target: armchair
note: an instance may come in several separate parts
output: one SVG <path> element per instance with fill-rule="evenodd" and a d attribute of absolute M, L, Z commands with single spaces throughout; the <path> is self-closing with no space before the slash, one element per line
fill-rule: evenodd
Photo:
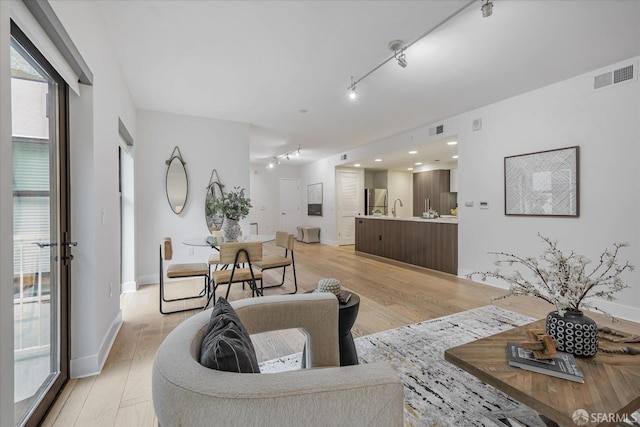
<path fill-rule="evenodd" d="M 338 321 L 338 304 L 334 294 L 316 293 L 299 295 L 278 295 L 232 301 L 232 305 L 250 334 L 289 328 L 301 328 L 307 336 L 307 366 L 315 368 L 271 374 L 248 374 L 217 371 L 204 367 L 198 363 L 201 342 L 212 310 L 204 311 L 186 320 L 172 331 L 158 349 L 153 368 L 152 381 L 153 404 L 160 426 L 238 426 L 253 425 L 276 426 L 403 426 L 403 384 L 391 366 L 384 364 L 365 364 L 339 368 Z"/>

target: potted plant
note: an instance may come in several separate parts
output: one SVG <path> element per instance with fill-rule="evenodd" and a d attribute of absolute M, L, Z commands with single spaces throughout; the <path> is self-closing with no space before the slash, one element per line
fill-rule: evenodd
<path fill-rule="evenodd" d="M 218 198 L 210 199 L 208 203 L 208 207 L 210 212 L 222 214 L 224 218 L 221 229 L 225 241 L 230 241 L 237 240 L 241 230 L 238 220 L 245 218 L 248 214 L 249 210 L 252 206 L 249 198 L 245 197 L 244 188 L 234 187 L 234 189 Z"/>
<path fill-rule="evenodd" d="M 605 249 L 594 267 L 588 269 L 591 260 L 572 251 L 566 255 L 559 249 L 556 242 L 537 233 L 547 247 L 539 257 L 521 257 L 513 254 L 501 252 L 492 252 L 497 258 L 495 263 L 498 268 L 494 271 L 469 273 L 467 279 L 479 275 L 484 282 L 488 276 L 505 281 L 510 285 L 509 292 L 505 295 L 494 299 L 501 299 L 516 295 L 537 297 L 555 306 L 555 310 L 549 313 L 546 319 L 546 332 L 556 341 L 558 350 L 581 356 L 589 357 L 595 355 L 598 349 L 597 327 L 594 321 L 583 314 L 583 310 L 594 309 L 600 311 L 591 300 L 595 298 L 613 301 L 615 293 L 628 287 L 619 276 L 625 271 L 633 271 L 634 267 L 627 261 L 621 264 L 618 260 L 619 249 L 629 245 L 625 243 L 614 243 L 612 249 Z M 500 266 L 523 266 L 510 273 L 500 272 Z M 520 270 L 528 271 L 530 277 L 525 277 Z"/>
<path fill-rule="evenodd" d="M 376 209 L 373 210 L 373 215 L 376 216 L 381 216 L 382 214 L 382 210 L 376 208 Z"/>

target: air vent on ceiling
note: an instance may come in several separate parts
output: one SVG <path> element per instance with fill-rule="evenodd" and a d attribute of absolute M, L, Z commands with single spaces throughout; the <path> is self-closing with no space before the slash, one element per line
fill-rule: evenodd
<path fill-rule="evenodd" d="M 634 69 L 634 65 L 633 64 L 611 71 L 598 75 L 594 77 L 594 89 L 598 89 L 620 83 L 627 81 L 636 79 L 637 77 Z"/>

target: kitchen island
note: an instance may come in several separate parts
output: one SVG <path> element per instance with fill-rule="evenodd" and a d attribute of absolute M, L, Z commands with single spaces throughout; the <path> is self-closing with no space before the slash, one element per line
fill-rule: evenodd
<path fill-rule="evenodd" d="M 355 216 L 355 251 L 360 252 L 457 275 L 458 263 L 458 225 L 457 218 L 447 218 L 425 219 L 416 217 L 410 218 L 401 218 L 381 216 Z"/>

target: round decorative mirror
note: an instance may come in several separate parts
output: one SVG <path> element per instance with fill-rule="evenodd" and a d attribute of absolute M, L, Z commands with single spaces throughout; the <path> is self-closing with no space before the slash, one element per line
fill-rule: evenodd
<path fill-rule="evenodd" d="M 188 194 L 188 181 L 186 169 L 186 163 L 182 158 L 179 148 L 176 146 L 173 151 L 171 157 L 166 162 L 167 166 L 166 179 L 166 193 L 169 204 L 174 213 L 179 214 L 182 212 L 186 203 Z"/>
<path fill-rule="evenodd" d="M 205 202 L 205 217 L 207 224 L 207 226 L 212 233 L 215 231 L 220 230 L 224 217 L 221 212 L 215 212 L 212 207 L 215 200 L 221 198 L 223 195 L 223 185 L 219 182 L 219 178 L 216 170 L 214 169 L 211 174 L 209 185 L 207 187 Z M 214 181 L 214 174 L 216 179 Z"/>

